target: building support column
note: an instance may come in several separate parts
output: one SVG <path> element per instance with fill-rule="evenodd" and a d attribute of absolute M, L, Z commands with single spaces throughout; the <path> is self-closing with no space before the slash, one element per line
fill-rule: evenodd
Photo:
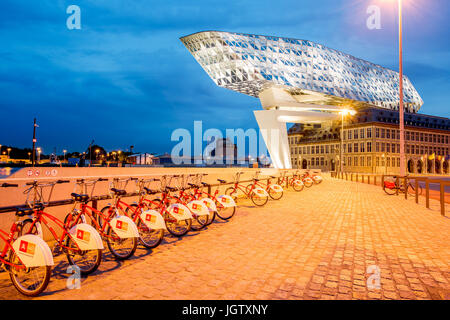
<path fill-rule="evenodd" d="M 278 169 L 291 169 L 292 167 L 288 140 L 286 123 L 278 120 L 278 110 L 262 110 L 258 111 L 254 111 L 254 114 L 260 129 L 263 138 L 271 158 L 274 167 Z"/>

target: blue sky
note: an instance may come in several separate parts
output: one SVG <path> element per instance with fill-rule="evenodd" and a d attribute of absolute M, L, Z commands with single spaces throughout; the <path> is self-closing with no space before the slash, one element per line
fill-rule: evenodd
<path fill-rule="evenodd" d="M 31 147 L 33 117 L 38 117 L 38 144 L 48 153 L 55 150 L 83 151 L 92 140 L 110 150 L 117 148 L 125 150 L 134 144 L 136 152 L 169 152 L 174 144 L 170 139 L 172 131 L 177 128 L 193 129 L 193 120 L 203 120 L 203 128 L 257 128 L 252 110 L 260 108 L 259 100 L 232 91 L 217 87 L 181 43 L 178 37 L 205 30 L 217 30 L 283 36 L 310 40 L 398 71 L 396 0 L 323 0 L 233 1 L 197 0 L 185 1 L 155 0 L 129 1 L 109 0 L 84 1 L 42 0 L 38 1 L 2 0 L 0 6 L 0 107 L 1 113 L 0 144 Z M 448 94 L 450 90 L 450 0 L 404 0 L 404 71 L 425 101 L 420 112 L 450 117 Z M 68 30 L 66 26 L 66 8 L 73 3 L 81 8 L 81 30 Z M 367 30 L 367 7 L 373 3 L 381 7 L 381 30 Z"/>

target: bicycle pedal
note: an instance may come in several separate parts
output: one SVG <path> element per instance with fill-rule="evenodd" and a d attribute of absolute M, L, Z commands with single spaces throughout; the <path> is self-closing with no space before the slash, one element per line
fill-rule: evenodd
<path fill-rule="evenodd" d="M 59 246 L 55 246 L 52 250 L 52 252 L 53 256 L 57 256 L 62 254 L 63 252 L 62 248 Z"/>

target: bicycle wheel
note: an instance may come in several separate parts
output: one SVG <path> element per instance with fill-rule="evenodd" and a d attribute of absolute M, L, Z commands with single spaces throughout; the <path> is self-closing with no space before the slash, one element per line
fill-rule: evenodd
<path fill-rule="evenodd" d="M 257 206 L 264 206 L 268 201 L 269 196 L 260 196 L 253 192 L 251 192 L 250 197 L 253 203 Z"/>
<path fill-rule="evenodd" d="M 383 189 L 386 194 L 391 195 L 395 195 L 397 193 L 397 189 L 388 188 L 384 186 Z"/>
<path fill-rule="evenodd" d="M 230 187 L 226 189 L 225 194 L 226 195 L 231 196 L 234 201 L 237 202 L 238 196 L 237 198 L 238 194 L 237 189 L 233 187 Z"/>
<path fill-rule="evenodd" d="M 170 220 L 168 219 L 165 220 L 167 229 L 173 236 L 177 237 L 181 237 L 188 233 L 191 227 L 192 223 L 192 219 L 181 220 L 177 220 L 174 218 L 170 217 Z"/>
<path fill-rule="evenodd" d="M 193 218 L 192 221 L 190 228 L 195 231 L 198 231 L 206 227 L 207 224 L 209 219 L 208 220 L 209 215 L 200 215 L 198 216 L 194 216 L 194 220 Z"/>
<path fill-rule="evenodd" d="M 139 241 L 145 248 L 151 249 L 157 247 L 161 242 L 164 236 L 164 229 L 155 230 L 157 229 L 150 229 L 138 216 L 136 225 L 138 229 L 139 235 Z M 136 214 L 140 215 L 142 209 L 138 209 L 136 212 L 137 204 L 133 204 L 130 206 L 135 208 L 133 214 L 129 215 L 134 222 Z M 127 208 L 126 211 L 127 215 L 129 212 L 129 208 Z"/>
<path fill-rule="evenodd" d="M 409 183 L 407 189 L 408 194 L 412 196 L 415 196 L 416 192 L 415 187 L 412 183 Z M 419 184 L 418 189 L 418 195 L 421 195 L 422 193 L 422 188 Z"/>
<path fill-rule="evenodd" d="M 272 189 L 273 188 L 268 188 L 268 193 L 271 198 L 275 200 L 279 200 L 283 197 L 284 193 L 283 191 L 278 192 Z"/>
<path fill-rule="evenodd" d="M 114 231 L 111 226 L 108 226 L 107 237 L 106 241 L 109 249 L 112 254 L 119 260 L 123 260 L 127 259 L 133 255 L 136 250 L 138 242 L 137 239 L 139 238 L 120 238 Z"/>
<path fill-rule="evenodd" d="M 216 200 L 217 214 L 218 217 L 223 220 L 227 220 L 231 219 L 234 215 L 236 210 L 236 207 L 235 206 L 231 207 L 225 207 L 222 205 Z"/>
<path fill-rule="evenodd" d="M 304 184 L 302 183 L 297 183 L 293 182 L 296 180 L 292 180 L 292 183 L 291 184 L 294 190 L 294 191 L 299 192 L 303 190 L 304 188 Z"/>
<path fill-rule="evenodd" d="M 315 183 L 309 179 L 305 179 L 303 182 L 305 187 L 309 188 Z"/>
<path fill-rule="evenodd" d="M 13 266 L 9 266 L 8 270 L 10 274 L 10 279 L 14 286 L 21 294 L 32 297 L 36 296 L 43 292 L 47 287 L 50 279 L 51 271 L 51 266 L 45 266 L 28 268 L 20 269 Z M 9 262 L 18 265 L 22 265 L 19 259 L 15 253 L 11 251 L 11 256 Z"/>
<path fill-rule="evenodd" d="M 76 244 L 72 238 L 67 234 L 65 241 L 65 246 L 71 249 L 64 249 L 69 264 L 78 266 L 80 269 L 80 275 L 87 275 L 97 270 L 101 262 L 102 258 L 102 249 L 88 250 L 79 250 Z"/>

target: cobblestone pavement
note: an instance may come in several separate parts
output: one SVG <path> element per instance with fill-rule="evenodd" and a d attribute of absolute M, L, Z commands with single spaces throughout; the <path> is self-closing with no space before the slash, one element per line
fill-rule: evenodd
<path fill-rule="evenodd" d="M 66 290 L 67 277 L 65 260 L 59 256 L 47 291 L 36 299 L 450 299 L 450 218 L 440 216 L 436 203 L 430 209 L 400 197 L 384 195 L 380 187 L 328 178 L 321 184 L 300 192 L 287 192 L 281 201 L 271 201 L 263 208 L 253 207 L 250 202 L 244 202 L 231 221 L 215 223 L 206 230 L 191 233 L 179 240 L 167 235 L 164 242 L 151 252 L 138 247 L 135 257 L 125 262 L 114 261 L 107 251 L 98 272 L 82 280 L 81 289 Z M 0 297 L 4 299 L 24 299 L 14 289 L 6 273 L 0 273 Z M 371 274 L 366 272 L 369 266 L 378 266 L 381 278 L 381 289 L 367 288 L 367 281 Z"/>

